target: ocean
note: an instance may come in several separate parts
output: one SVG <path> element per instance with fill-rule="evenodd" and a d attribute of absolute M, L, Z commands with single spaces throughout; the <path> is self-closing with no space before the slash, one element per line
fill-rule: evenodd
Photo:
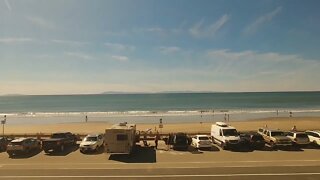
<path fill-rule="evenodd" d="M 283 117 L 290 116 L 291 111 L 293 116 L 320 116 L 320 92 L 249 92 L 247 93 L 166 93 L 144 94 L 108 94 L 86 95 L 41 95 L 19 96 L 0 96 L 0 120 L 5 114 L 7 118 L 7 123 L 14 124 L 36 124 L 78 122 L 84 122 L 87 115 L 89 121 L 106 121 L 112 123 L 120 122 L 124 121 L 136 123 L 158 123 L 160 118 L 167 123 L 186 122 L 207 122 L 221 120 L 228 116 L 231 120 L 240 120 L 279 116 Z"/>

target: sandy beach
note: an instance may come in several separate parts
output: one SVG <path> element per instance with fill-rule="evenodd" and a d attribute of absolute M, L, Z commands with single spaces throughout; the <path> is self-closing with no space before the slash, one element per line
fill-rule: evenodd
<path fill-rule="evenodd" d="M 104 132 L 106 128 L 109 128 L 112 124 L 105 122 L 90 122 L 86 123 L 82 122 L 83 123 L 65 123 L 41 125 L 38 124 L 34 125 L 9 125 L 11 124 L 5 126 L 5 134 L 23 134 L 46 133 L 50 133 L 60 131 L 68 131 L 79 134 L 86 134 L 96 132 Z M 316 129 L 320 129 L 320 117 L 297 117 L 287 118 L 280 117 L 276 118 L 268 118 L 252 120 L 242 121 L 230 121 L 229 124 L 235 127 L 240 131 L 256 131 L 260 127 L 264 127 L 266 124 L 269 128 L 274 129 L 289 130 L 295 125 L 299 130 Z M 210 133 L 211 123 L 177 123 L 163 124 L 163 128 L 159 129 L 159 124 L 137 124 L 137 129 L 142 131 L 146 130 L 150 128 L 154 131 L 157 130 L 162 133 L 178 132 L 195 133 Z"/>

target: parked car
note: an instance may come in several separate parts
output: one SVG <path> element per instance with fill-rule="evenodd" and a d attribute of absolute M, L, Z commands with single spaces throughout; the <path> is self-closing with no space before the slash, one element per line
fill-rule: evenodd
<path fill-rule="evenodd" d="M 6 137 L 0 137 L 0 152 L 5 151 L 6 151 L 6 150 L 8 143 L 12 142 L 11 141 L 11 139 L 9 139 Z"/>
<path fill-rule="evenodd" d="M 259 128 L 261 129 L 258 129 L 258 133 L 262 135 L 266 143 L 270 145 L 272 148 L 283 147 L 287 147 L 292 145 L 292 140 L 291 142 L 290 138 L 286 137 L 284 132 L 280 130 L 272 130 L 263 128 Z"/>
<path fill-rule="evenodd" d="M 84 138 L 80 144 L 80 152 L 84 153 L 90 151 L 96 151 L 101 147 L 104 145 L 104 139 L 103 134 L 89 134 Z"/>
<path fill-rule="evenodd" d="M 41 142 L 36 139 L 32 138 L 21 138 L 13 140 L 7 145 L 7 152 L 9 156 L 10 157 L 14 156 L 13 155 L 26 154 L 32 151 L 36 150 L 40 150 L 41 148 Z"/>
<path fill-rule="evenodd" d="M 293 145 L 302 146 L 306 146 L 310 144 L 310 141 L 308 135 L 304 132 L 288 132 L 287 135 L 291 140 L 293 144 Z"/>
<path fill-rule="evenodd" d="M 190 145 L 192 141 L 191 139 L 186 133 L 178 132 L 179 133 L 175 133 L 169 134 L 169 137 L 164 139 L 167 145 L 172 145 L 173 150 L 174 149 L 181 150 L 187 150 L 189 145 Z"/>
<path fill-rule="evenodd" d="M 212 146 L 212 142 L 210 138 L 208 137 L 210 136 L 204 135 L 196 135 L 192 137 L 192 141 L 191 145 L 192 145 L 196 148 L 211 148 Z"/>
<path fill-rule="evenodd" d="M 251 149 L 263 149 L 265 146 L 265 141 L 262 135 L 257 133 L 250 133 L 248 134 L 240 134 L 241 144 L 242 146 L 247 147 Z"/>
<path fill-rule="evenodd" d="M 76 143 L 77 139 L 75 135 L 69 132 L 60 132 L 56 133 L 53 133 L 50 138 L 42 141 L 42 147 L 46 154 L 47 153 L 55 151 L 64 151 L 66 147 L 76 145 Z"/>
<path fill-rule="evenodd" d="M 306 131 L 307 136 L 308 135 L 310 142 L 314 144 L 315 145 L 320 146 L 320 131 L 318 130 L 319 131 L 315 130 L 314 131 L 308 130 L 310 131 Z"/>

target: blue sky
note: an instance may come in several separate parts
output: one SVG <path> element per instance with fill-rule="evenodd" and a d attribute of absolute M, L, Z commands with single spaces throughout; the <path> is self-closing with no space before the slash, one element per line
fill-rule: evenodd
<path fill-rule="evenodd" d="M 90 0 L 23 0 L 0 0 L 0 94 L 59 94 L 98 93 L 108 91 L 144 92 L 175 91 L 293 91 L 306 90 L 320 90 L 320 56 L 319 52 L 320 42 L 320 10 L 320 2 L 316 0 L 300 1 L 292 0 L 284 1 L 267 1 L 245 0 L 241 1 L 189 0 Z"/>

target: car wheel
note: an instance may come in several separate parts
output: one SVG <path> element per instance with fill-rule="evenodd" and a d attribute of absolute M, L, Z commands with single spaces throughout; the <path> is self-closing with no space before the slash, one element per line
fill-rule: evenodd
<path fill-rule="evenodd" d="M 222 142 L 221 145 L 221 147 L 224 151 L 226 148 L 225 143 Z"/>
<path fill-rule="evenodd" d="M 13 153 L 9 152 L 8 153 L 9 157 L 12 157 L 13 155 Z"/>
<path fill-rule="evenodd" d="M 275 144 L 272 140 L 270 143 L 271 148 L 274 149 L 275 149 Z"/>

